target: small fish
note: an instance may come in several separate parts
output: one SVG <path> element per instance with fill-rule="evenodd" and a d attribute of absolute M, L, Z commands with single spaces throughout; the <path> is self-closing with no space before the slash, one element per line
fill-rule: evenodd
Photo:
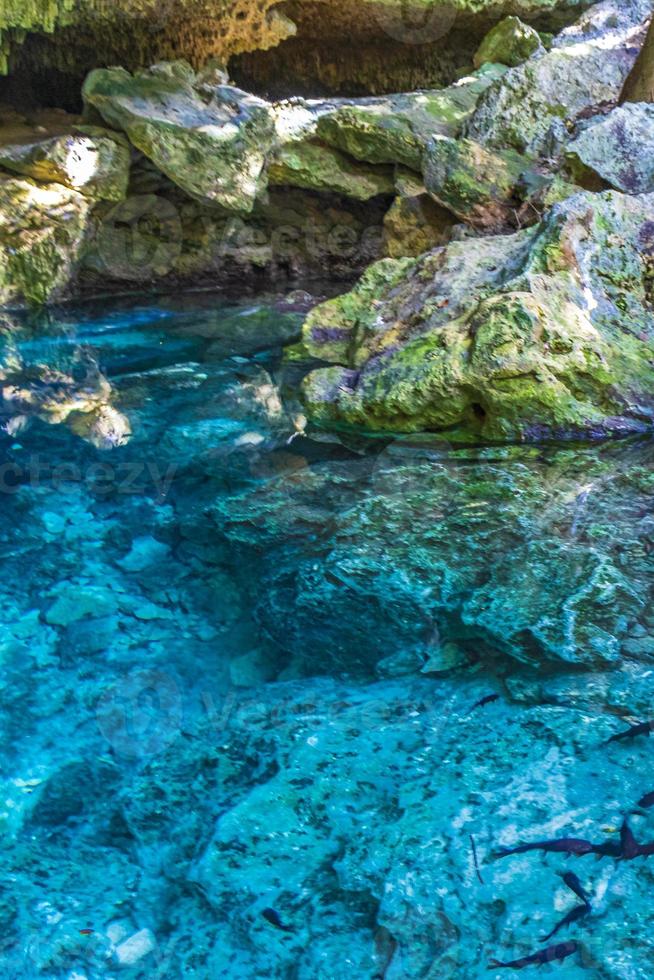
<path fill-rule="evenodd" d="M 624 731 L 617 733 L 609 738 L 606 743 L 607 745 L 614 742 L 630 739 L 643 735 L 649 737 L 652 730 L 652 722 L 648 721 L 631 726 L 630 728 Z"/>
<path fill-rule="evenodd" d="M 560 930 L 578 921 L 588 915 L 591 911 L 591 907 L 588 903 L 584 903 L 573 908 L 554 928 L 550 933 L 543 937 L 542 942 L 546 942 L 553 938 Z"/>
<path fill-rule="evenodd" d="M 264 918 L 277 929 L 284 932 L 292 932 L 293 930 L 291 927 L 283 923 L 279 914 L 274 908 L 266 908 L 261 913 Z"/>
<path fill-rule="evenodd" d="M 562 961 L 576 953 L 579 948 L 579 944 L 573 941 L 557 944 L 549 947 L 536 953 L 511 962 L 502 962 L 495 960 L 491 960 L 487 969 L 505 968 L 512 969 L 520 969 L 532 965 L 541 965 L 552 962 L 556 960 Z"/>
<path fill-rule="evenodd" d="M 621 843 L 613 841 L 607 841 L 600 844 L 593 845 L 592 849 L 592 853 L 599 857 L 611 857 L 617 859 L 621 858 L 623 856 Z"/>
<path fill-rule="evenodd" d="M 484 881 L 481 874 L 478 862 L 478 859 L 475 841 L 473 835 L 470 835 L 470 839 L 473 857 L 475 869 L 480 884 L 484 885 Z"/>
<path fill-rule="evenodd" d="M 552 840 L 520 845 L 514 848 L 501 850 L 498 854 L 499 857 L 505 857 L 510 855 L 523 853 L 534 850 L 542 850 L 547 852 L 560 853 L 564 853 L 571 855 L 583 856 L 594 852 L 594 846 L 590 841 L 574 838 L 563 838 L 558 840 Z"/>
<path fill-rule="evenodd" d="M 630 829 L 625 818 L 621 831 L 621 857 L 625 860 L 632 860 L 638 857 L 648 857 L 654 855 L 654 843 L 639 845 Z"/>
<path fill-rule="evenodd" d="M 95 931 L 91 928 L 87 928 L 83 929 L 80 929 L 79 932 L 80 935 L 87 936 L 92 935 Z"/>
<path fill-rule="evenodd" d="M 484 697 L 474 704 L 470 710 L 473 711 L 479 708 L 485 707 L 487 705 L 495 702 L 500 699 L 500 694 L 492 694 Z"/>
<path fill-rule="evenodd" d="M 638 802 L 638 806 L 645 808 L 651 808 L 654 804 L 654 791 L 643 796 Z"/>
<path fill-rule="evenodd" d="M 590 904 L 589 897 L 576 874 L 571 871 L 569 871 L 561 875 L 563 881 L 572 892 L 580 898 L 584 904 Z"/>
<path fill-rule="evenodd" d="M 637 842 L 633 833 L 630 828 L 626 819 L 625 819 L 621 828 L 620 834 L 621 852 L 622 859 L 631 860 L 640 855 L 641 849 Z"/>

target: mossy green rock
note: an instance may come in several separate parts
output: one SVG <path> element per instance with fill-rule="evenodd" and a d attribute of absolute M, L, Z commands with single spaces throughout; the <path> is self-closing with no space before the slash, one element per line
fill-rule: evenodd
<path fill-rule="evenodd" d="M 40 185 L 27 180 L 8 178 L 0 181 L 0 305 L 42 304 L 55 298 L 69 283 L 82 250 L 89 223 L 90 201 L 81 194 L 59 184 Z"/>
<path fill-rule="evenodd" d="M 568 163 L 573 174 L 583 178 L 586 172 L 590 171 L 618 190 L 633 194 L 648 193 L 654 190 L 654 106 L 649 104 L 628 103 L 613 110 L 607 115 L 591 121 L 567 148 Z"/>
<path fill-rule="evenodd" d="M 131 154 L 127 141 L 117 134 L 94 127 L 83 127 L 80 131 L 24 144 L 0 144 L 0 167 L 13 171 L 41 182 L 62 184 L 92 199 L 118 201 L 125 197 L 128 185 Z"/>
<path fill-rule="evenodd" d="M 384 219 L 384 245 L 387 255 L 392 258 L 415 257 L 449 241 L 454 221 L 453 215 L 434 201 L 427 193 L 423 182 L 418 176 L 403 168 L 397 168 L 395 183 L 397 194 Z"/>
<path fill-rule="evenodd" d="M 476 228 L 492 230 L 500 230 L 527 195 L 527 193 L 546 181 L 537 175 L 530 160 L 514 151 L 492 151 L 469 139 L 454 139 L 436 136 L 428 145 L 424 167 L 425 185 L 432 197 L 442 206 Z"/>
<path fill-rule="evenodd" d="M 490 440 L 538 439 L 544 437 L 592 436 L 641 431 L 654 422 L 654 317 L 651 311 L 652 286 L 651 261 L 654 196 L 631 197 L 611 192 L 598 195 L 583 192 L 554 207 L 540 226 L 511 235 L 458 241 L 410 263 L 387 260 L 370 269 L 353 292 L 314 309 L 304 325 L 304 343 L 311 354 L 335 362 L 337 366 L 310 373 L 302 389 L 310 416 L 322 424 L 345 423 L 377 430 L 415 431 L 455 429 L 462 438 Z"/>
<path fill-rule="evenodd" d="M 363 201 L 381 194 L 391 195 L 394 191 L 394 182 L 391 169 L 376 168 L 358 163 L 336 149 L 311 142 L 287 143 L 275 152 L 269 164 L 268 177 L 270 185 L 286 185 L 312 190 L 332 192 Z"/>
<path fill-rule="evenodd" d="M 511 148 L 538 156 L 551 154 L 569 139 L 568 128 L 576 119 L 618 99 L 638 53 L 638 34 L 651 10 L 648 0 L 627 0 L 596 5 L 573 26 L 565 30 L 557 37 L 551 50 L 511 69 L 484 94 L 466 127 L 467 136 L 495 149 Z"/>
<path fill-rule="evenodd" d="M 420 173 L 427 144 L 436 133 L 453 137 L 457 137 L 483 92 L 507 70 L 501 66 L 486 66 L 483 70 L 445 89 L 394 95 L 379 99 L 364 99 L 343 104 L 321 115 L 317 124 L 317 133 L 321 140 L 347 153 L 356 159 L 372 163 L 398 163 Z"/>
<path fill-rule="evenodd" d="M 190 196 L 207 203 L 218 204 L 234 212 L 250 212 L 258 195 L 265 186 L 264 168 L 267 155 L 273 145 L 274 127 L 271 106 L 264 101 L 232 87 L 205 83 L 184 63 L 165 63 L 133 75 L 120 68 L 94 70 L 87 78 L 83 90 L 84 101 L 101 114 L 107 124 L 125 132 L 131 143 L 155 164 L 158 169 Z"/>
<path fill-rule="evenodd" d="M 503 64 L 509 67 L 515 67 L 525 62 L 537 51 L 542 47 L 540 36 L 536 30 L 523 22 L 517 17 L 509 16 L 496 25 L 484 39 L 477 52 L 474 59 L 475 68 L 487 63 Z"/>

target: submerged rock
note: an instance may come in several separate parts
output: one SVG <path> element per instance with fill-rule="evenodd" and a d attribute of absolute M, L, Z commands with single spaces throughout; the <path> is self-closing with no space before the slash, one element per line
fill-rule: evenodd
<path fill-rule="evenodd" d="M 200 887 L 213 912 L 230 908 L 211 944 L 212 975 L 226 977 L 235 972 L 284 978 L 291 969 L 309 980 L 329 975 L 343 977 L 353 963 L 358 977 L 373 980 L 382 971 L 407 978 L 480 976 L 495 955 L 507 960 L 544 948 L 543 937 L 574 905 L 575 898 L 561 878 L 572 867 L 563 855 L 532 853 L 497 859 L 501 847 L 567 836 L 618 845 L 622 817 L 648 784 L 647 739 L 627 753 L 607 750 L 600 744 L 612 729 L 600 700 L 587 710 L 564 704 L 498 702 L 471 712 L 472 705 L 495 688 L 482 678 L 465 682 L 389 682 L 358 688 L 329 681 L 271 687 L 257 702 L 256 712 L 245 703 L 221 734 L 234 755 L 247 756 L 246 746 L 257 746 L 259 765 L 274 758 L 276 769 L 220 813 L 211 835 L 186 874 Z M 652 873 L 648 862 L 586 858 L 573 865 L 602 927 L 576 928 L 560 937 L 577 941 L 576 954 L 565 962 L 565 980 L 581 980 L 593 968 L 624 979 L 654 961 L 651 945 L 642 939 L 642 919 L 624 910 L 647 905 Z M 639 840 L 652 840 L 652 819 L 632 816 L 632 827 Z M 260 913 L 272 904 L 288 932 L 273 929 Z M 146 800 L 136 799 L 135 814 L 148 814 Z M 164 760 L 165 771 L 176 772 L 173 758 Z M 274 745 L 265 739 L 274 725 Z M 337 956 L 347 970 L 334 968 Z"/>
<path fill-rule="evenodd" d="M 309 467 L 292 469 L 265 485 L 217 502 L 213 519 L 233 544 L 239 563 L 250 570 L 257 555 L 257 578 L 251 585 L 256 616 L 268 636 L 302 660 L 312 672 L 344 671 L 360 675 L 402 673 L 453 668 L 465 661 L 495 663 L 504 658 L 535 666 L 572 664 L 589 670 L 654 656 L 651 614 L 651 507 L 654 485 L 649 469 L 653 449 L 608 444 L 602 451 L 510 449 L 460 452 L 427 440 L 395 442 L 374 461 L 354 461 L 318 471 Z M 645 619 L 649 653 L 642 644 L 628 653 Z"/>
<path fill-rule="evenodd" d="M 512 236 L 462 240 L 411 262 L 384 262 L 372 267 L 352 293 L 314 309 L 304 325 L 304 342 L 309 354 L 340 365 L 311 373 L 303 384 L 308 413 L 319 423 L 343 422 L 373 429 L 411 431 L 455 428 L 462 437 L 501 440 L 620 434 L 648 429 L 653 422 L 652 363 L 654 352 L 654 325 L 650 305 L 650 260 L 654 197 L 631 197 L 609 192 L 599 195 L 581 193 L 554 207 L 540 225 Z"/>
<path fill-rule="evenodd" d="M 618 190 L 632 194 L 648 193 L 654 190 L 654 106 L 648 104 L 628 103 L 613 110 L 606 116 L 590 122 L 566 148 L 568 163 L 574 175 L 581 179 L 590 171 Z"/>
<path fill-rule="evenodd" d="M 11 887 L 0 901 L 2 967 L 17 976 L 250 977 L 303 980 L 472 978 L 486 974 L 487 962 L 532 953 L 574 904 L 560 876 L 572 867 L 563 854 L 523 853 L 497 859 L 501 848 L 571 835 L 618 851 L 625 812 L 638 841 L 654 839 L 654 822 L 638 802 L 650 791 L 651 740 L 606 741 L 650 715 L 654 622 L 652 599 L 654 448 L 649 438 L 566 448 L 551 445 L 456 451 L 440 438 L 381 440 L 310 432 L 290 440 L 279 389 L 290 381 L 270 352 L 215 363 L 205 344 L 234 330 L 235 308 L 220 312 L 214 296 L 200 305 L 178 296 L 159 304 L 120 305 L 39 319 L 41 333 L 9 331 L 1 365 L 43 363 L 60 373 L 79 348 L 92 348 L 134 423 L 134 440 L 115 455 L 107 488 L 95 450 L 63 431 L 36 425 L 5 454 L 24 476 L 15 491 L 3 494 L 0 654 L 3 665 L 3 868 Z M 591 900 L 592 914 L 563 935 L 580 946 L 565 962 L 565 980 L 580 980 L 595 972 L 625 980 L 654 971 L 647 921 L 652 885 L 652 859 L 587 858 L 572 863 Z M 264 439 L 256 453 L 238 444 L 254 425 Z M 78 475 L 62 486 L 53 473 L 73 462 Z M 470 270 L 463 266 L 458 277 L 462 296 Z M 262 319 L 261 304 L 242 316 Z M 32 458 L 44 472 L 25 471 Z"/>
<path fill-rule="evenodd" d="M 231 211 L 250 212 L 263 184 L 263 173 L 266 157 L 273 144 L 274 128 L 271 106 L 264 101 L 230 86 L 207 84 L 184 63 L 165 63 L 133 75 L 122 69 L 97 69 L 87 77 L 83 90 L 84 101 L 101 114 L 107 124 L 125 132 L 131 143 L 147 157 L 171 180 L 192 197 L 204 202 L 219 204 Z"/>

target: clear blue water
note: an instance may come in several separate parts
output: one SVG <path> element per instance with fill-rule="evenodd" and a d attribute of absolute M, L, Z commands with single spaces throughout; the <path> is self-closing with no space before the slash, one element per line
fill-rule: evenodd
<path fill-rule="evenodd" d="M 637 713 L 645 688 L 634 674 L 631 705 L 611 690 L 613 669 L 625 655 L 646 666 L 651 655 L 652 446 L 646 442 L 578 448 L 532 447 L 459 451 L 444 439 L 389 440 L 305 431 L 296 393 L 298 370 L 282 363 L 282 345 L 296 338 L 302 318 L 267 301 L 238 306 L 209 298 L 72 310 L 37 321 L 6 321 L 0 341 L 3 398 L 0 479 L 2 722 L 0 824 L 5 844 L 0 891 L 0 972 L 3 977 L 344 977 L 403 976 L 426 976 L 420 957 L 438 952 L 416 931 L 416 965 L 391 968 L 397 940 L 362 867 L 374 859 L 347 850 L 360 833 L 372 855 L 381 830 L 370 836 L 370 813 L 388 827 L 412 806 L 398 802 L 398 781 L 418 785 L 424 774 L 416 717 L 460 710 L 490 691 L 537 703 L 577 704 L 569 686 L 587 670 L 607 679 L 601 693 L 582 702 L 590 715 Z M 311 764 L 289 760 L 292 746 L 326 727 L 333 733 L 336 774 L 324 780 L 326 798 L 307 802 L 319 777 Z M 261 916 L 272 905 L 284 920 L 312 907 L 313 924 L 301 941 Z M 445 959 L 436 976 L 477 976 L 470 966 Z M 270 853 L 251 813 L 280 832 Z M 263 791 L 290 773 L 286 790 Z M 484 730 L 476 741 L 493 746 L 494 732 Z M 298 793 L 290 810 L 280 808 L 288 793 Z"/>

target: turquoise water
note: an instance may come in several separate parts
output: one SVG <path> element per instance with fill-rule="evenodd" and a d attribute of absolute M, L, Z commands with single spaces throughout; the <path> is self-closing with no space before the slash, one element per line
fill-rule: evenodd
<path fill-rule="evenodd" d="M 535 835 L 615 835 L 623 813 L 649 786 L 646 740 L 598 754 L 597 746 L 630 718 L 648 718 L 652 657 L 653 445 L 648 441 L 576 447 L 456 448 L 443 439 L 368 439 L 307 429 L 297 397 L 298 368 L 283 363 L 281 346 L 297 338 L 303 315 L 267 299 L 237 306 L 210 297 L 67 311 L 37 321 L 5 321 L 1 339 L 2 432 L 0 436 L 2 732 L 0 951 L 2 977 L 208 977 L 487 977 L 486 961 L 531 953 L 567 907 L 552 858 L 494 872 L 493 847 Z M 634 902 L 652 885 L 649 864 L 615 870 L 616 885 L 602 866 L 594 878 L 611 949 L 583 924 L 570 934 L 586 943 L 562 975 L 646 976 L 650 954 L 619 910 L 632 889 Z M 468 838 L 475 835 L 484 882 L 478 882 Z M 640 836 L 648 837 L 648 815 L 634 817 Z M 471 713 L 472 704 L 491 693 L 498 699 Z"/>

